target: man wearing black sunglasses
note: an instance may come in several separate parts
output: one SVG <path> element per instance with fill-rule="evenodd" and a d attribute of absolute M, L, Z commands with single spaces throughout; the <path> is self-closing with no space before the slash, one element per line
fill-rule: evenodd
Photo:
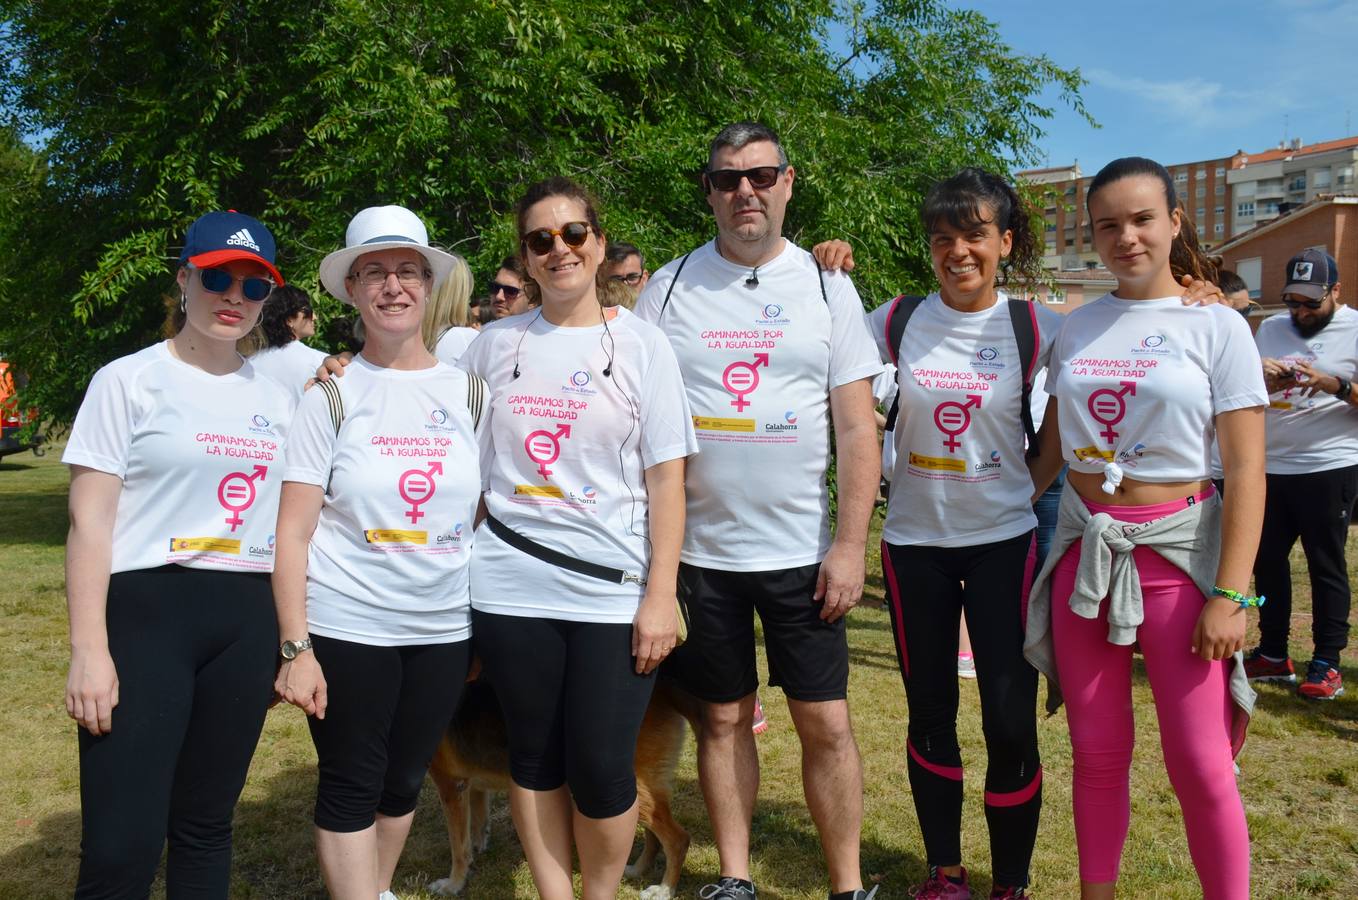
<path fill-rule="evenodd" d="M 864 899 L 858 861 L 863 802 L 861 765 L 847 707 L 848 654 L 844 616 L 861 598 L 868 521 L 877 489 L 880 463 L 870 381 L 882 368 L 864 321 L 861 301 L 846 274 L 820 271 L 810 254 L 783 238 L 783 222 L 796 174 L 772 130 L 748 121 L 724 128 L 712 144 L 701 182 L 718 227 L 716 239 L 657 271 L 642 294 L 635 313 L 667 332 L 680 363 L 702 451 L 687 464 L 687 527 L 678 580 L 690 617 L 689 640 L 672 654 L 663 671 L 705 702 L 697 749 L 699 776 L 720 857 L 719 879 L 700 893 L 714 900 L 746 900 L 756 895 L 750 874 L 750 833 L 759 775 L 752 725 L 757 687 L 753 612 L 761 619 L 771 684 L 782 688 L 802 745 L 804 791 L 827 861 L 832 898 Z M 832 541 L 826 475 L 832 426 L 838 463 L 838 512 Z"/>
<path fill-rule="evenodd" d="M 495 318 L 499 319 L 525 312 L 532 307 L 523 288 L 525 275 L 522 262 L 517 255 L 510 255 L 503 260 L 494 278 L 488 286 L 487 293 L 491 300 Z"/>
<path fill-rule="evenodd" d="M 1299 537 L 1307 559 L 1311 579 L 1313 656 L 1297 694 L 1310 699 L 1329 700 L 1343 693 L 1338 660 L 1347 643 L 1350 596 L 1345 550 L 1353 504 L 1358 492 L 1358 409 L 1354 406 L 1352 381 L 1358 377 L 1358 312 L 1342 304 L 1335 260 L 1322 250 L 1308 249 L 1290 259 L 1282 298 L 1289 311 L 1261 322 L 1256 338 L 1271 396 L 1266 413 L 1266 503 L 1262 533 L 1254 569 L 1257 593 L 1269 599 L 1260 609 L 1260 644 L 1246 657 L 1246 674 L 1254 681 L 1298 681 L 1288 651 L 1291 604 L 1290 552 Z"/>

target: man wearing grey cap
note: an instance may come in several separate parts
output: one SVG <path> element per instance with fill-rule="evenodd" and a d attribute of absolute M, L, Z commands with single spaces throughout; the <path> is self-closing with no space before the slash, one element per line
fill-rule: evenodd
<path fill-rule="evenodd" d="M 1254 569 L 1257 593 L 1268 600 L 1260 609 L 1261 643 L 1246 658 L 1246 671 L 1251 680 L 1297 682 L 1288 650 L 1291 605 L 1290 550 L 1299 537 L 1308 563 L 1312 589 L 1314 652 L 1298 694 L 1314 700 L 1330 700 L 1343 693 L 1338 660 L 1347 642 L 1350 592 L 1344 549 L 1358 482 L 1358 409 L 1353 402 L 1353 380 L 1358 378 L 1358 312 L 1341 304 L 1336 261 L 1322 250 L 1308 249 L 1290 259 L 1282 299 L 1289 313 L 1272 316 L 1260 325 L 1256 337 L 1271 401 L 1266 411 L 1266 461 L 1267 495 L 1263 529 Z"/>

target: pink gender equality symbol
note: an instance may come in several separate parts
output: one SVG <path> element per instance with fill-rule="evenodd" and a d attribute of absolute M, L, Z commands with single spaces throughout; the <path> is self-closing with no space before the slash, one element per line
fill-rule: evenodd
<path fill-rule="evenodd" d="M 217 495 L 219 504 L 231 514 L 225 520 L 233 533 L 244 521 L 239 514 L 251 506 L 257 497 L 256 480 L 264 480 L 268 467 L 261 465 L 255 465 L 251 473 L 233 472 L 225 476 L 218 485 Z"/>
<path fill-rule="evenodd" d="M 960 446 L 957 436 L 963 433 L 969 428 L 971 421 L 971 408 L 980 408 L 983 399 L 980 395 L 968 394 L 965 402 L 945 401 L 937 406 L 934 413 L 934 420 L 937 428 L 945 435 L 944 446 L 951 452 L 955 452 Z"/>
<path fill-rule="evenodd" d="M 737 398 L 730 402 L 739 412 L 752 404 L 744 398 L 758 387 L 759 379 L 758 366 L 768 367 L 770 358 L 768 353 L 756 353 L 751 363 L 743 360 L 734 362 L 727 366 L 722 375 L 723 386 Z"/>
<path fill-rule="evenodd" d="M 555 431 L 539 430 L 530 433 L 525 440 L 525 450 L 530 459 L 539 465 L 537 469 L 545 482 L 552 473 L 548 467 L 560 458 L 561 450 L 560 442 L 570 437 L 571 429 L 569 424 L 562 423 L 558 425 Z"/>
<path fill-rule="evenodd" d="M 433 461 L 427 470 L 417 468 L 404 471 L 398 481 L 398 491 L 402 499 L 412 507 L 405 513 L 413 525 L 426 514 L 418 508 L 434 496 L 436 489 L 434 476 L 444 474 L 441 462 Z"/>
<path fill-rule="evenodd" d="M 1102 388 L 1092 392 L 1087 401 L 1087 406 L 1093 418 L 1100 424 L 1106 427 L 1099 434 L 1106 439 L 1109 445 L 1113 445 L 1119 434 L 1113 427 L 1122 421 L 1127 411 L 1126 395 L 1135 396 L 1136 383 L 1132 381 L 1120 381 L 1121 389 Z"/>

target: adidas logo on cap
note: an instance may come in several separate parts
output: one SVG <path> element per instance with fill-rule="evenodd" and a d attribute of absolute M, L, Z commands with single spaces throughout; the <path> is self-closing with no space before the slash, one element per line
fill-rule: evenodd
<path fill-rule="evenodd" d="M 225 243 L 230 246 L 242 246 L 250 249 L 257 253 L 260 252 L 260 247 L 253 238 L 248 229 L 242 228 L 228 238 Z"/>

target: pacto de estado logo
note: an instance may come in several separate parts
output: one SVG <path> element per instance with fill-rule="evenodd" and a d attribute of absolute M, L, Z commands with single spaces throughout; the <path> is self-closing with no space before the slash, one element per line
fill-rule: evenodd
<path fill-rule="evenodd" d="M 936 426 L 945 436 L 943 444 L 951 452 L 956 452 L 961 445 L 958 436 L 966 432 L 970 426 L 972 417 L 971 409 L 982 407 L 982 396 L 974 394 L 968 394 L 963 402 L 950 400 L 940 403 L 935 409 L 933 418 Z"/>
<path fill-rule="evenodd" d="M 264 480 L 268 467 L 261 465 L 255 465 L 250 473 L 240 472 L 232 472 L 223 477 L 218 486 L 217 493 L 218 502 L 229 514 L 224 521 L 233 533 L 244 521 L 240 514 L 250 508 L 257 497 L 256 482 Z"/>
<path fill-rule="evenodd" d="M 769 353 L 755 353 L 752 361 L 739 360 L 728 365 L 722 375 L 722 386 L 736 398 L 730 402 L 739 412 L 751 405 L 745 398 L 757 389 L 760 381 L 759 366 L 768 367 L 770 359 Z"/>
<path fill-rule="evenodd" d="M 1127 413 L 1127 396 L 1135 396 L 1137 384 L 1133 381 L 1119 381 L 1120 388 L 1101 388 L 1092 392 L 1087 401 L 1087 406 L 1093 419 L 1105 428 L 1099 433 L 1110 446 L 1114 444 L 1120 433 L 1113 428 L 1124 419 Z"/>

